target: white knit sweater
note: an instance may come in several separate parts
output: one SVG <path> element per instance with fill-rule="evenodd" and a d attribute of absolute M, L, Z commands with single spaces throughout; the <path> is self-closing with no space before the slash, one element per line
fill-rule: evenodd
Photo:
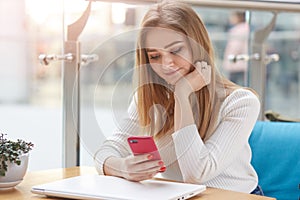
<path fill-rule="evenodd" d="M 164 178 L 191 183 L 202 184 L 207 186 L 248 193 L 254 190 L 258 183 L 258 178 L 256 173 L 250 163 L 251 157 L 251 150 L 248 141 L 250 135 L 259 114 L 260 104 L 258 98 L 251 91 L 243 89 L 238 89 L 233 92 L 225 99 L 220 108 L 217 127 L 212 136 L 204 143 L 199 135 L 196 125 L 191 125 L 183 128 L 175 132 L 171 135 L 165 136 L 156 142 L 167 169 L 162 175 Z M 95 159 L 96 167 L 99 173 L 103 175 L 103 163 L 109 156 L 124 157 L 132 153 L 127 143 L 127 136 L 137 134 L 139 130 L 135 102 L 129 108 L 129 115 L 110 138 L 107 139 L 95 155 Z"/>

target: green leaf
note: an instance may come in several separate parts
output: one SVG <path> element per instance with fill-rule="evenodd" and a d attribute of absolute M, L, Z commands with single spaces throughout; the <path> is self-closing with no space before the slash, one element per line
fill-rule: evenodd
<path fill-rule="evenodd" d="M 8 162 L 15 163 L 18 165 L 22 164 L 21 163 L 20 156 L 24 154 L 29 152 L 33 147 L 34 146 L 33 143 L 29 142 L 25 142 L 24 140 L 19 139 L 15 142 L 16 141 L 7 140 L 5 137 L 6 135 L 2 133 L 0 133 L 0 176 L 4 176 L 6 171 L 7 171 L 7 164 Z"/>

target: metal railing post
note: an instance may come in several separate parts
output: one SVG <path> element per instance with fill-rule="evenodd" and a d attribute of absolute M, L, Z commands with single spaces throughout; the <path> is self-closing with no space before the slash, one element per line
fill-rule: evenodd
<path fill-rule="evenodd" d="M 80 43 L 78 40 L 79 35 L 80 35 L 84 28 L 88 19 L 91 9 L 91 0 L 86 9 L 81 17 L 74 23 L 68 26 L 67 33 L 67 40 L 65 43 L 64 50 L 65 54 L 69 54 L 73 55 L 74 59 L 70 61 L 64 61 L 63 72 L 63 167 L 67 167 L 78 166 L 80 165 L 80 103 L 80 70 L 81 60 Z"/>

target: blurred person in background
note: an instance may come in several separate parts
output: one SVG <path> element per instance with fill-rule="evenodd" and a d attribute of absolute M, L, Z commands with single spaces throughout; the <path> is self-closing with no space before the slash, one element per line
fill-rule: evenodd
<path fill-rule="evenodd" d="M 228 33 L 228 41 L 225 49 L 223 61 L 223 67 L 228 74 L 229 79 L 235 83 L 245 86 L 246 82 L 247 68 L 248 62 L 243 60 L 238 60 L 234 62 L 231 61 L 227 58 L 231 55 L 235 55 L 233 56 L 244 54 L 248 54 L 248 39 L 250 30 L 248 24 L 245 19 L 245 11 L 235 11 L 230 14 L 229 21 L 231 27 Z"/>

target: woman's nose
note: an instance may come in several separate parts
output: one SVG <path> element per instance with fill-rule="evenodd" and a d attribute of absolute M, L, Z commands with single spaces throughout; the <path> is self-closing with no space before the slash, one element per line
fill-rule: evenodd
<path fill-rule="evenodd" d="M 167 53 L 164 55 L 163 56 L 163 63 L 162 64 L 164 68 L 169 68 L 173 66 L 174 65 L 174 61 L 171 54 Z"/>

